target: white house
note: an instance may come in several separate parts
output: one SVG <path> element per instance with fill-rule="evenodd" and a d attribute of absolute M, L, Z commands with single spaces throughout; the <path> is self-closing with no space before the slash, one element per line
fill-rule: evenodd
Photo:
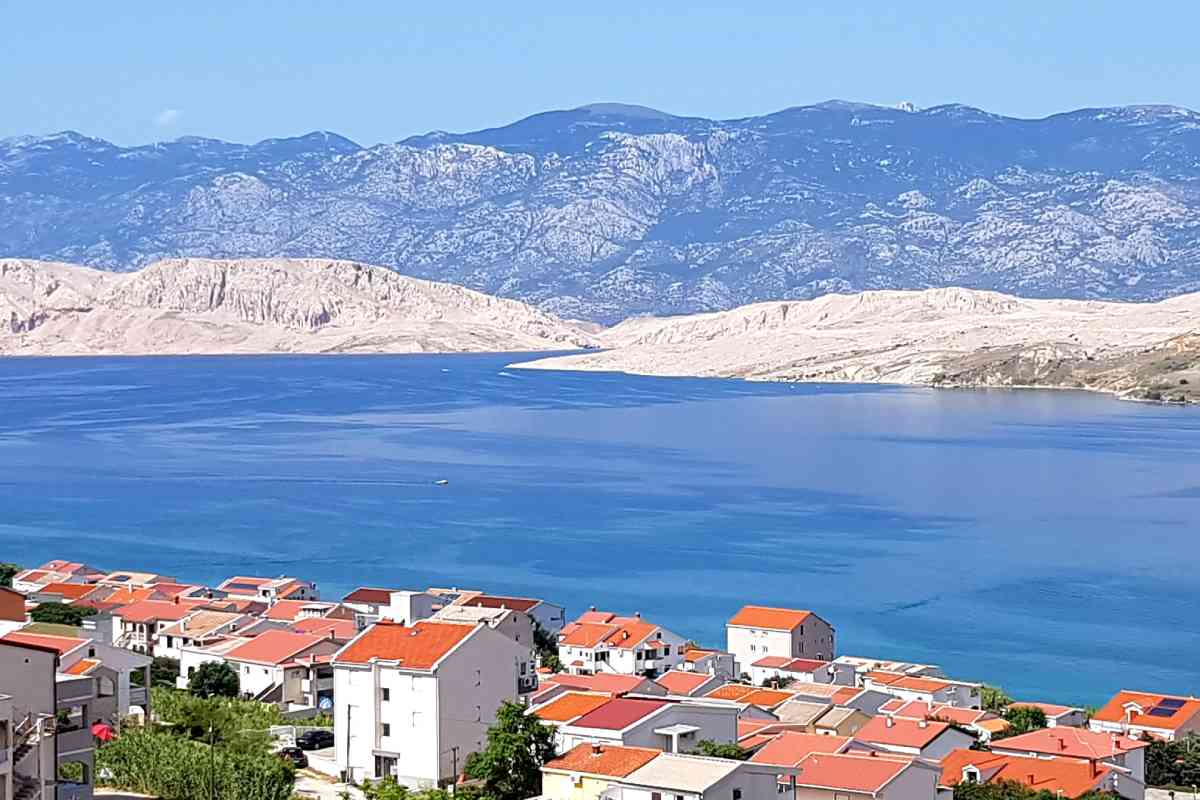
<path fill-rule="evenodd" d="M 1088 724 L 1092 731 L 1130 735 L 1147 735 L 1170 741 L 1195 733 L 1200 733 L 1200 698 L 1149 693 L 1122 690 L 1092 716 Z"/>
<path fill-rule="evenodd" d="M 634 747 L 650 747 L 670 752 L 687 752 L 702 740 L 730 743 L 737 742 L 738 708 L 734 705 L 643 697 L 623 697 L 612 699 L 559 728 L 563 750 L 568 750 L 582 743 L 595 742 Z"/>
<path fill-rule="evenodd" d="M 982 684 L 976 683 L 929 677 L 921 677 L 887 671 L 873 671 L 862 675 L 862 684 L 864 688 L 883 692 L 905 701 L 914 701 L 927 703 L 932 706 L 945 705 L 962 708 L 977 709 L 982 707 Z"/>
<path fill-rule="evenodd" d="M 528 614 L 534 622 L 551 635 L 557 634 L 566 624 L 564 607 L 540 599 L 487 594 L 472 592 L 463 592 L 453 601 L 453 605 L 508 609 Z"/>
<path fill-rule="evenodd" d="M 766 656 L 812 659 L 822 661 L 832 660 L 835 652 L 834 628 L 812 611 L 758 606 L 745 606 L 727 622 L 727 650 L 733 654 L 743 670 Z"/>
<path fill-rule="evenodd" d="M 685 651 L 683 660 L 677 667 L 681 670 L 715 675 L 732 680 L 740 678 L 740 666 L 732 653 L 718 650 L 692 647 Z"/>
<path fill-rule="evenodd" d="M 572 674 L 614 673 L 628 675 L 645 675 L 651 677 L 671 669 L 683 661 L 687 641 L 681 636 L 641 618 L 640 614 L 629 617 L 593 610 L 586 613 L 564 627 L 558 637 L 558 656 L 565 669 Z"/>
<path fill-rule="evenodd" d="M 250 599 L 264 601 L 269 603 L 286 599 L 308 601 L 319 600 L 319 593 L 315 583 L 292 577 L 283 576 L 276 578 L 252 576 L 233 576 L 217 586 L 217 591 L 226 597 L 238 599 Z"/>
<path fill-rule="evenodd" d="M 333 690 L 330 658 L 342 645 L 330 637 L 279 630 L 270 630 L 248 639 L 224 653 L 224 661 L 238 673 L 240 693 L 264 702 L 276 703 L 286 708 L 316 708 L 321 696 L 330 696 Z"/>
<path fill-rule="evenodd" d="M 334 656 L 336 762 L 352 781 L 392 776 L 409 788 L 428 788 L 453 780 L 468 755 L 486 745 L 486 733 L 502 703 L 517 698 L 519 669 L 527 657 L 527 648 L 488 626 L 426 621 L 408 625 L 382 621 L 367 628 Z"/>
<path fill-rule="evenodd" d="M 450 605 L 436 611 L 431 619 L 436 621 L 453 622 L 463 624 L 484 624 L 508 637 L 524 649 L 527 655 L 519 668 L 519 691 L 523 694 L 534 691 L 538 685 L 536 666 L 534 634 L 535 623 L 529 615 L 523 612 L 499 607 L 460 605 Z"/>
<path fill-rule="evenodd" d="M 665 797 L 686 798 L 693 800 L 777 800 L 779 775 L 795 775 L 792 769 L 726 759 L 670 753 L 663 753 L 622 778 L 615 779 L 604 796 L 613 800 L 661 800 Z"/>
<path fill-rule="evenodd" d="M 196 610 L 176 622 L 167 625 L 158 630 L 153 647 L 153 656 L 180 660 L 182 648 L 192 646 L 202 646 L 213 643 L 235 633 L 257 619 L 240 613 L 202 610 Z"/>
<path fill-rule="evenodd" d="M 852 666 L 832 662 L 782 656 L 765 656 L 749 666 L 750 682 L 764 686 L 768 681 L 784 679 L 796 684 L 836 684 L 842 686 L 854 686 L 856 682 L 856 674 Z"/>
<path fill-rule="evenodd" d="M 145 600 L 117 608 L 112 612 L 114 621 L 115 645 L 146 654 L 154 654 L 157 644 L 158 635 L 160 631 L 187 616 L 194 610 L 196 604 L 188 604 L 181 602 Z"/>

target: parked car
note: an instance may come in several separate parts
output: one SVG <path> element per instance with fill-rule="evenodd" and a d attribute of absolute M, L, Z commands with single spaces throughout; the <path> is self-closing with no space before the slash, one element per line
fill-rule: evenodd
<path fill-rule="evenodd" d="M 278 755 L 282 758 L 292 763 L 298 770 L 308 766 L 308 759 L 304 752 L 298 747 L 286 747 L 278 751 Z"/>
<path fill-rule="evenodd" d="M 296 743 L 299 748 L 303 750 L 312 750 L 321 749 L 334 746 L 334 735 L 332 731 L 326 730 L 318 730 L 314 729 L 303 732 L 297 739 Z"/>

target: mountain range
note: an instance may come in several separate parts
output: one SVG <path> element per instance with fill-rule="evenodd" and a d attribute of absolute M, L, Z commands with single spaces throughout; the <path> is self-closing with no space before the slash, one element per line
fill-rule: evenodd
<path fill-rule="evenodd" d="M 1008 118 L 958 104 L 913 110 L 835 101 L 745 119 L 719 120 L 676 116 L 641 107 L 604 104 L 538 114 L 507 126 L 460 134 L 438 132 L 368 147 L 326 132 L 247 145 L 193 137 L 127 148 L 74 133 L 0 140 L 0 255 L 79 263 L 107 271 L 131 271 L 166 258 L 294 257 L 364 262 L 533 304 L 555 316 L 611 323 L 631 316 L 716 311 L 765 300 L 806 299 L 833 292 L 961 286 L 1035 297 L 1153 300 L 1200 289 L 1200 113 L 1176 107 L 1142 106 L 1079 110 L 1034 120 Z"/>

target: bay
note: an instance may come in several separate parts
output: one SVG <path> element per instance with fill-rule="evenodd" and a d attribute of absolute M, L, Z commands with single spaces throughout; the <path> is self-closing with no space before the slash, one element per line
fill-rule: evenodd
<path fill-rule="evenodd" d="M 214 583 L 234 573 L 293 574 L 317 581 L 324 597 L 337 598 L 359 585 L 399 587 L 456 586 L 542 597 L 564 604 L 570 616 L 592 606 L 642 615 L 705 644 L 722 645 L 724 621 L 744 602 L 812 608 L 837 626 L 839 652 L 938 663 L 954 676 L 997 683 L 1022 698 L 1097 704 L 1121 687 L 1200 693 L 1200 544 L 1200 415 L 1193 409 L 1124 403 L 1102 395 L 1045 391 L 956 391 L 853 385 L 796 385 L 505 370 L 516 355 L 471 355 L 16 359 L 0 360 L 0 560 L 31 564 L 60 557 Z"/>

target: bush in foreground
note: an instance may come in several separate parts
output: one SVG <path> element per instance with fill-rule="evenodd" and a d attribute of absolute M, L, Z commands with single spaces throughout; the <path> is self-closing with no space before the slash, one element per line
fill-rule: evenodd
<path fill-rule="evenodd" d="M 215 747 L 170 733 L 148 729 L 129 729 L 116 739 L 101 746 L 96 752 L 97 773 L 105 775 L 102 783 L 127 791 L 152 795 L 168 800 L 210 800 L 213 796 L 226 800 L 289 800 L 293 791 L 294 771 L 289 763 L 264 750 Z"/>

